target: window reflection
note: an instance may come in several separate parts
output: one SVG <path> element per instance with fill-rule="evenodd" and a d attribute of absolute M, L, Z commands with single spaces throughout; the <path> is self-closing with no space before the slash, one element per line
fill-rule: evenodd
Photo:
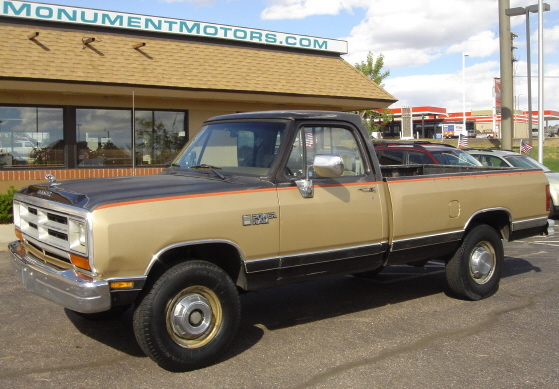
<path fill-rule="evenodd" d="M 63 108 L 21 107 L 4 107 L 0 108 L 0 167 L 59 167 L 64 166 L 63 115 Z"/>
<path fill-rule="evenodd" d="M 138 165 L 161 164 L 170 163 L 187 140 L 185 128 L 185 112 L 159 111 L 146 111 L 136 110 L 136 152 Z"/>
<path fill-rule="evenodd" d="M 56 107 L 30 107 L 0 106 L 0 168 L 42 168 L 57 167 L 132 166 L 132 155 L 135 150 L 135 165 L 163 165 L 172 161 L 187 140 L 186 111 L 137 110 L 135 119 L 136 141 L 133 148 L 132 125 L 132 109 L 125 109 Z"/>
<path fill-rule="evenodd" d="M 132 165 L 131 114 L 131 110 L 85 109 L 76 109 L 76 116 L 77 146 L 77 163 L 78 167 L 97 166 Z"/>
<path fill-rule="evenodd" d="M 356 176 L 365 174 L 365 167 L 363 158 L 357 141 L 354 135 L 349 129 L 332 127 L 303 127 L 297 134 L 292 150 L 287 163 L 287 167 L 285 173 L 287 177 L 305 177 L 308 167 L 312 166 L 315 155 L 330 154 L 341 156 L 344 164 L 344 169 L 343 176 Z M 312 177 L 315 173 L 311 170 L 308 175 Z"/>

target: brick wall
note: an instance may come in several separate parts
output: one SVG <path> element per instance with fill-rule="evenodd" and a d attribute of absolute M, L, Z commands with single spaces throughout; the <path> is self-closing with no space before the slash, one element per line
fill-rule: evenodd
<path fill-rule="evenodd" d="M 134 173 L 132 168 L 96 169 L 73 169 L 59 170 L 55 169 L 35 170 L 0 170 L 0 193 L 3 193 L 11 186 L 19 188 L 35 181 L 40 182 L 46 182 L 45 174 L 53 174 L 57 180 L 82 179 L 90 178 L 113 177 L 138 175 L 150 175 L 159 173 L 164 169 L 159 167 L 157 168 L 136 168 Z"/>

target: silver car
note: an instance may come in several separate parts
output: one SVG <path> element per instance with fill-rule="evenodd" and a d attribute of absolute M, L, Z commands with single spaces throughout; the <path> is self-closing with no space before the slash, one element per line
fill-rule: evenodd
<path fill-rule="evenodd" d="M 551 170 L 537 161 L 526 155 L 506 150 L 484 149 L 467 149 L 466 151 L 478 160 L 485 166 L 510 167 L 535 168 L 543 170 L 550 184 L 550 189 L 552 201 L 552 208 L 550 212 L 550 216 L 559 216 L 559 173 Z"/>

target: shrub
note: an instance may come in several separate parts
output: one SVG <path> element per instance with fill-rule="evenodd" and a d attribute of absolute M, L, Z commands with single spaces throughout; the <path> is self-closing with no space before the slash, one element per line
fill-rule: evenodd
<path fill-rule="evenodd" d="M 13 197 L 17 190 L 12 186 L 8 190 L 6 194 L 0 194 L 0 224 L 7 224 L 13 222 Z"/>

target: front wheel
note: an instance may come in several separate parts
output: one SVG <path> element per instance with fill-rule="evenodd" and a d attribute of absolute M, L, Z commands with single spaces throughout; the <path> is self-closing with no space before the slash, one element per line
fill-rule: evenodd
<path fill-rule="evenodd" d="M 240 300 L 234 283 L 222 269 L 206 261 L 190 261 L 176 265 L 163 274 L 139 303 L 134 313 L 133 325 L 137 341 L 144 352 L 164 369 L 171 371 L 188 371 L 208 365 L 221 355 L 235 337 L 240 321 Z"/>
<path fill-rule="evenodd" d="M 472 300 L 479 300 L 491 296 L 498 290 L 501 274 L 501 270 L 504 259 L 504 252 L 501 238 L 495 229 L 487 225 L 478 225 L 468 232 L 462 244 L 454 255 L 449 261 L 446 266 L 446 276 L 448 284 L 451 290 L 461 298 Z"/>

